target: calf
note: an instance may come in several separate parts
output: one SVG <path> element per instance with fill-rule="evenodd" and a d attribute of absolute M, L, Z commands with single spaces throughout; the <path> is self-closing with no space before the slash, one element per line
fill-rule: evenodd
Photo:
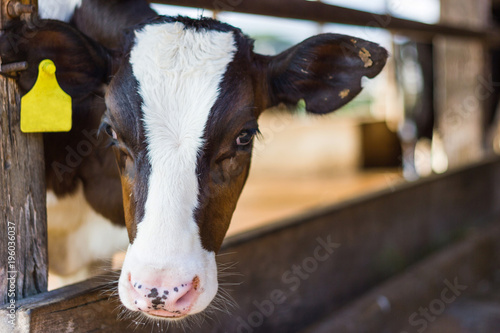
<path fill-rule="evenodd" d="M 54 140 L 46 147 L 49 185 L 60 196 L 70 193 L 82 183 L 87 202 L 98 212 L 113 221 L 126 223 L 130 243 L 119 280 L 119 296 L 125 307 L 153 318 L 178 319 L 203 311 L 215 297 L 218 287 L 215 254 L 219 251 L 238 199 L 248 176 L 254 137 L 259 132 L 257 120 L 264 110 L 282 103 L 293 105 L 304 99 L 308 113 L 327 114 L 351 101 L 362 89 L 362 77 L 374 78 L 386 64 L 387 51 L 377 45 L 354 37 L 332 34 L 314 36 L 276 56 L 263 56 L 253 52 L 253 41 L 236 28 L 212 19 L 156 16 L 143 1 L 108 1 L 84 0 L 72 5 L 76 10 L 70 20 L 71 24 L 48 20 L 39 22 L 37 29 L 14 50 L 8 40 L 20 35 L 25 27 L 15 24 L 0 41 L 0 50 L 4 63 L 27 60 L 30 69 L 20 74 L 19 81 L 25 91 L 34 84 L 38 63 L 45 58 L 54 60 L 61 85 L 74 99 L 74 129 L 68 134 L 54 134 L 61 142 Z M 58 181 L 53 166 L 54 160 L 62 164 L 61 147 L 73 144 L 100 125 L 101 130 L 109 136 L 109 148 L 94 149 L 72 175 L 63 171 L 63 181 Z M 118 168 L 111 167 L 109 154 L 114 154 Z M 71 15 L 65 14 L 55 18 L 69 19 Z M 105 92 L 105 105 L 98 96 Z M 134 5 L 132 14 L 126 4 Z M 57 154 L 51 152 L 54 147 L 61 151 Z"/>

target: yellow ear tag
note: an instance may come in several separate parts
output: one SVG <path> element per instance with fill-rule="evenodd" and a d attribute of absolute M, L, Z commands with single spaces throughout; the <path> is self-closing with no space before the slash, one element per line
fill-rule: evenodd
<path fill-rule="evenodd" d="M 58 83 L 55 75 L 56 71 L 56 67 L 52 60 L 45 59 L 39 65 L 39 71 L 37 81 L 33 87 L 21 100 L 21 130 L 26 133 L 39 132 L 67 132 L 71 130 L 72 124 L 72 101 L 70 96 L 62 90 Z"/>

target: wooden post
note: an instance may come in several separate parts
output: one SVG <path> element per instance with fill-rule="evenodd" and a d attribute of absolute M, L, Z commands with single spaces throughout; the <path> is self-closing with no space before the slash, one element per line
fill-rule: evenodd
<path fill-rule="evenodd" d="M 488 89 L 484 84 L 489 78 L 485 76 L 486 70 L 486 47 L 481 41 L 465 38 L 446 36 L 440 36 L 435 39 L 435 52 L 436 56 L 435 65 L 436 71 L 437 121 L 438 131 L 443 140 L 444 151 L 448 158 L 448 167 L 453 168 L 478 160 L 483 157 L 483 113 L 485 104 L 489 98 Z M 488 29 L 489 15 L 491 8 L 491 0 L 480 0 L 476 1 L 464 0 L 441 0 L 441 23 L 446 25 L 464 27 L 479 31 Z"/>
<path fill-rule="evenodd" d="M 41 134 L 25 134 L 20 131 L 20 95 L 18 87 L 14 80 L 0 76 L 0 231 L 0 304 L 15 304 L 17 300 L 46 291 L 47 287 L 47 239 L 44 158 L 43 153 L 43 142 Z M 15 1 L 1 0 L 1 12 L 0 25 L 2 30 L 10 19 L 14 19 L 11 15 L 20 15 L 23 20 L 32 19 L 30 14 L 20 14 L 24 9 L 17 4 L 14 8 Z M 23 0 L 20 4 L 27 5 L 37 5 L 37 0 Z M 1 322 L 6 318 L 0 318 Z"/>

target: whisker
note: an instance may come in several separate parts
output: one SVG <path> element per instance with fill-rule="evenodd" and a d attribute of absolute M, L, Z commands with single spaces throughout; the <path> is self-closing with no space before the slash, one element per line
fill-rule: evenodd
<path fill-rule="evenodd" d="M 217 265 L 219 284 L 218 291 L 214 299 L 204 312 L 192 315 L 180 320 L 173 321 L 154 318 L 138 311 L 133 311 L 126 308 L 118 299 L 118 284 L 121 271 L 108 268 L 100 268 L 101 274 L 95 277 L 97 283 L 101 283 L 98 287 L 100 296 L 108 296 L 112 302 L 117 303 L 114 311 L 118 320 L 128 321 L 127 331 L 146 330 L 150 329 L 153 332 L 166 332 L 172 328 L 178 329 L 184 332 L 191 332 L 196 331 L 208 322 L 222 322 L 221 314 L 231 316 L 239 306 L 235 299 L 230 295 L 231 287 L 240 286 L 243 282 L 241 281 L 243 276 L 238 270 L 238 262 L 225 261 Z M 219 258 L 223 256 L 231 255 L 235 253 L 225 253 L 217 256 Z"/>

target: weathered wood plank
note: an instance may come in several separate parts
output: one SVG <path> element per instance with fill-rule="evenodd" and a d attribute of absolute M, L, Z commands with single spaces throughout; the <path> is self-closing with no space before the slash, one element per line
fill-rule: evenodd
<path fill-rule="evenodd" d="M 472 161 L 476 161 L 483 157 L 484 129 L 483 109 L 493 94 L 489 75 L 491 71 L 486 60 L 488 51 L 485 45 L 479 40 L 469 40 L 459 37 L 453 38 L 441 36 L 434 40 L 436 79 L 437 106 L 436 111 L 437 129 L 442 138 L 445 153 L 448 157 L 449 168 L 465 165 Z M 478 29 L 487 28 L 491 7 L 491 0 L 470 1 L 466 0 L 441 0 L 441 21 L 445 24 L 462 24 L 468 27 Z"/>
<path fill-rule="evenodd" d="M 499 267 L 497 260 L 500 254 L 500 249 L 498 242 L 500 235 L 500 223 L 496 223 L 491 226 L 442 251 L 419 263 L 404 273 L 395 277 L 384 283 L 341 310 L 333 313 L 319 323 L 301 333 L 329 333 L 333 332 L 354 333 L 363 332 L 367 333 L 416 331 L 424 326 L 421 319 L 425 318 L 419 310 L 429 308 L 429 304 L 433 304 L 442 313 L 445 309 L 440 309 L 444 303 L 445 308 L 460 297 L 464 297 L 465 293 L 473 293 L 477 288 L 479 284 L 494 280 L 494 275 Z M 449 290 L 450 286 L 458 286 L 457 290 Z M 444 296 L 448 300 L 452 300 L 447 303 L 440 298 Z M 430 318 L 437 317 L 429 311 Z M 432 323 L 423 321 L 426 326 Z"/>
<path fill-rule="evenodd" d="M 15 81 L 1 76 L 0 81 L 0 226 L 0 304 L 12 302 L 47 290 L 47 255 L 46 232 L 45 181 L 42 135 L 38 134 L 23 134 L 20 130 L 20 119 L 19 115 L 20 95 Z M 7 19 L 4 15 L 1 20 L 2 25 L 6 23 Z M 23 3 L 36 4 L 36 1 L 23 1 Z M 1 0 L 2 7 L 9 1 Z"/>
<path fill-rule="evenodd" d="M 317 320 L 340 308 L 389 277 L 400 272 L 423 257 L 430 250 L 444 246 L 470 227 L 478 227 L 490 218 L 500 214 L 500 160 L 496 159 L 450 173 L 395 188 L 315 212 L 228 239 L 224 246 L 224 253 L 217 260 L 224 265 L 235 263 L 229 271 L 242 274 L 223 278 L 223 282 L 243 282 L 239 285 L 227 286 L 238 305 L 229 315 L 222 314 L 214 315 L 215 319 L 208 319 L 199 327 L 194 325 L 193 332 L 291 332 L 306 328 Z M 110 298 L 99 289 L 98 279 L 21 301 L 18 311 L 18 329 L 22 332 L 70 331 L 75 332 L 151 332 L 152 326 L 138 324 L 128 319 L 117 320 L 119 301 L 114 297 Z"/>

